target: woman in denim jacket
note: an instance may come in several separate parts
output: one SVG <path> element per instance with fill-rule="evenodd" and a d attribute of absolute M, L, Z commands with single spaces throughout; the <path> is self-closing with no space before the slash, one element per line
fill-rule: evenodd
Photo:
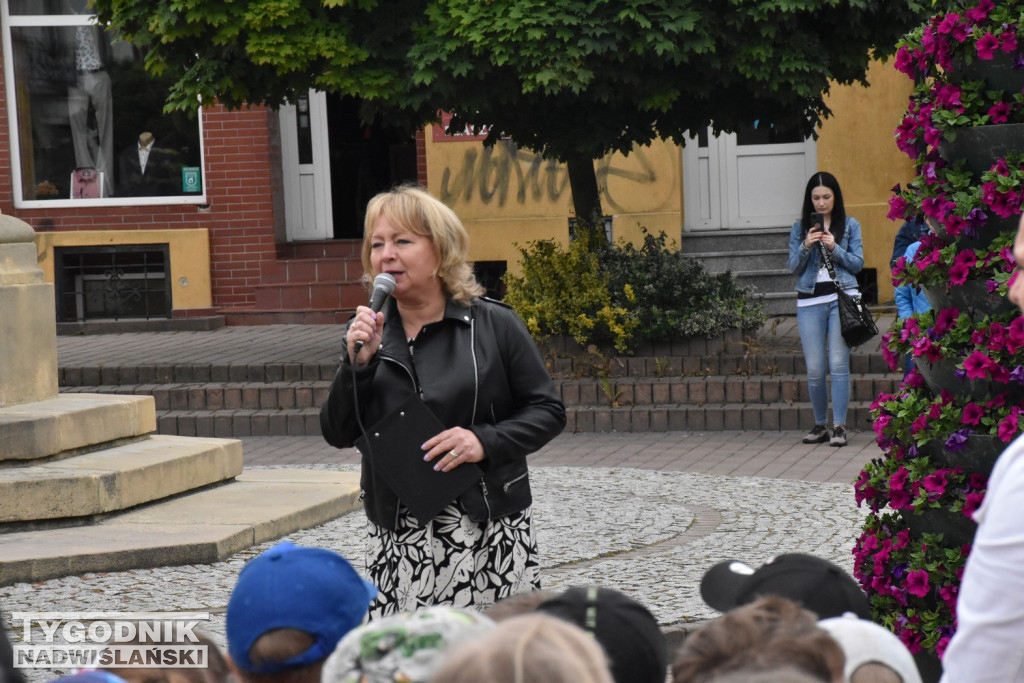
<path fill-rule="evenodd" d="M 788 269 L 797 276 L 797 320 L 808 376 L 808 386 L 816 425 L 803 439 L 803 443 L 819 443 L 829 441 L 832 446 L 841 447 L 847 443 L 845 422 L 850 395 L 849 348 L 842 337 L 836 289 L 825 266 L 820 249 L 827 249 L 833 263 L 839 287 L 854 295 L 858 295 L 856 275 L 863 267 L 863 251 L 860 225 L 856 219 L 846 216 L 841 189 L 835 177 L 828 172 L 818 172 L 809 179 L 805 190 L 800 219 L 792 226 L 790 235 Z M 832 430 L 827 425 L 828 399 L 826 368 L 830 374 L 833 417 Z M 824 214 L 824 225 L 811 225 L 812 212 Z"/>

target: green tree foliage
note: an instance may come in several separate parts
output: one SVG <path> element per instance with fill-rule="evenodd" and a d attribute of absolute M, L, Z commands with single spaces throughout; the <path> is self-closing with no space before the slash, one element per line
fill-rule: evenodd
<path fill-rule="evenodd" d="M 455 112 L 454 126 L 488 127 L 490 143 L 507 134 L 519 145 L 567 163 L 577 216 L 589 222 L 601 213 L 593 160 L 611 151 L 624 152 L 660 137 L 679 141 L 710 126 L 726 132 L 757 119 L 811 134 L 829 111 L 824 101 L 830 79 L 841 84 L 862 81 L 871 57 L 892 54 L 896 40 L 925 15 L 918 1 L 850 0 L 394 0 L 92 0 L 100 18 L 133 42 L 148 48 L 147 69 L 177 79 L 168 96 L 169 108 L 195 110 L 200 99 L 237 107 L 247 103 L 277 105 L 311 88 L 360 97 L 365 103 L 364 118 L 385 115 L 391 124 L 415 127 L 437 119 L 439 110 Z"/>

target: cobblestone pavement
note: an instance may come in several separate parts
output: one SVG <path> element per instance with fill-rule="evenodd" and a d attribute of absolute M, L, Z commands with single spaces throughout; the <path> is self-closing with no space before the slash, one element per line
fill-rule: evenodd
<path fill-rule="evenodd" d="M 737 557 L 756 565 L 779 553 L 793 551 L 817 554 L 852 570 L 851 550 L 864 514 L 855 507 L 850 481 L 875 448 L 868 433 L 855 433 L 849 447 L 842 449 L 798 444 L 800 435 L 789 432 L 733 432 L 703 433 L 670 432 L 658 434 L 564 434 L 532 457 L 535 510 L 545 587 L 557 589 L 577 584 L 600 584 L 618 588 L 648 605 L 665 629 L 672 629 L 713 617 L 716 613 L 701 602 L 697 586 L 704 571 L 718 560 Z M 8 621 L 13 611 L 207 611 L 213 615 L 207 629 L 224 647 L 224 613 L 233 583 L 244 562 L 273 544 L 266 543 L 213 564 L 92 574 L 0 588 L 0 607 Z M 301 467 L 313 469 L 357 469 L 354 451 L 332 449 L 316 438 L 263 437 L 242 439 L 247 467 Z M 332 548 L 362 566 L 365 517 L 357 512 L 286 537 L 296 543 Z M 31 672 L 32 682 L 52 679 L 52 672 Z"/>

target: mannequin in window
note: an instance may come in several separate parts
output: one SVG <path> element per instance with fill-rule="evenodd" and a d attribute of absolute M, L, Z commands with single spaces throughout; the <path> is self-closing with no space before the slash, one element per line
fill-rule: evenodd
<path fill-rule="evenodd" d="M 181 163 L 176 152 L 171 149 L 157 146 L 157 140 L 152 132 L 146 130 L 139 135 L 136 144 L 131 145 L 120 152 L 118 165 L 120 196 L 165 196 L 179 193 Z"/>
<path fill-rule="evenodd" d="M 113 113 L 111 80 L 105 68 L 107 45 L 106 35 L 98 25 L 75 26 L 75 57 L 76 83 L 68 88 L 68 108 L 77 168 L 93 168 L 104 173 L 104 188 L 106 196 L 113 196 Z M 90 111 L 95 118 L 95 128 L 90 127 Z M 76 14 L 84 13 L 83 9 L 72 7 Z"/>

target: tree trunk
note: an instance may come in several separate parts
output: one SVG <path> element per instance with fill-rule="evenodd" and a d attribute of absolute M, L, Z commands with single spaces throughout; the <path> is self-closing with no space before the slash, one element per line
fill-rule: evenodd
<path fill-rule="evenodd" d="M 566 162 L 574 208 L 576 214 L 578 228 L 590 231 L 594 238 L 593 244 L 597 246 L 606 244 L 606 237 L 603 226 L 603 214 L 593 159 L 585 155 L 572 155 Z"/>

